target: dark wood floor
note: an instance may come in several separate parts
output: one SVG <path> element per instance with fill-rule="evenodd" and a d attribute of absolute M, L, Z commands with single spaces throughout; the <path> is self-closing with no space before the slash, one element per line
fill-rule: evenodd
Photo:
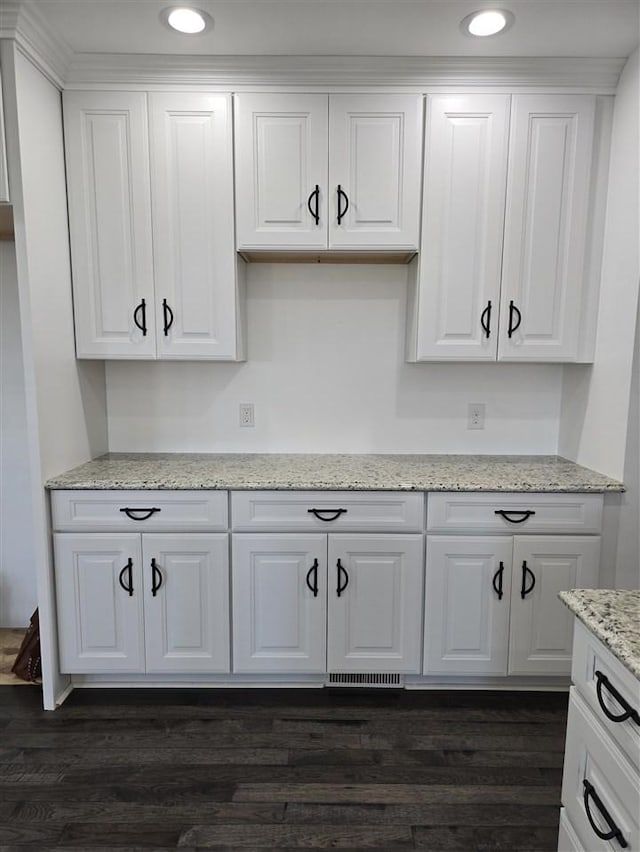
<path fill-rule="evenodd" d="M 567 694 L 543 693 L 352 691 L 339 690 L 233 691 L 77 690 L 56 713 L 41 712 L 38 688 L 6 687 L 0 689 L 0 852 L 12 850 L 120 850 L 299 850 L 312 848 L 484 852 L 543 852 L 556 849 L 567 702 Z"/>

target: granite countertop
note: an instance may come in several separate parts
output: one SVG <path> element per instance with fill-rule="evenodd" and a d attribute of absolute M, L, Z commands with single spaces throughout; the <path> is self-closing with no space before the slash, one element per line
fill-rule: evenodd
<path fill-rule="evenodd" d="M 182 489 L 363 490 L 516 492 L 614 492 L 624 490 L 622 483 L 557 456 L 537 455 L 427 455 L 391 454 L 332 455 L 294 454 L 213 454 L 110 453 L 48 480 L 44 486 L 49 489 Z"/>
<path fill-rule="evenodd" d="M 568 607 L 604 644 L 608 646 L 617 658 L 640 680 L 640 590 L 576 589 L 560 592 L 559 597 Z"/>

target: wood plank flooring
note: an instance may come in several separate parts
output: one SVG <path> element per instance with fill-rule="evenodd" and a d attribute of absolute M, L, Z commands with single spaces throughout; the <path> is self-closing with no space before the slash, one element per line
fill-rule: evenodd
<path fill-rule="evenodd" d="M 413 692 L 378 690 L 76 690 L 56 713 L 42 712 L 38 688 L 0 688 L 0 852 L 132 850 L 219 850 L 245 852 L 321 849 L 429 850 L 433 852 L 544 852 L 556 850 L 567 703 L 567 693 Z"/>

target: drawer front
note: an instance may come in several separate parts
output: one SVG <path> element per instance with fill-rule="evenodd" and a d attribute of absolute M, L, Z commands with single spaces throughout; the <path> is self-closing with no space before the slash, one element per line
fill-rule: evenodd
<path fill-rule="evenodd" d="M 480 532 L 573 533 L 580 534 L 601 532 L 603 499 L 601 494 L 483 493 L 440 493 L 429 495 L 427 521 L 428 532 L 442 532 L 471 533 Z"/>
<path fill-rule="evenodd" d="M 613 852 L 625 848 L 632 852 L 640 850 L 640 831 L 638 825 L 638 774 L 596 720 L 576 689 L 571 687 L 570 696 L 562 790 L 562 801 L 569 819 L 585 850 Z M 601 835 L 615 835 L 608 838 Z"/>
<path fill-rule="evenodd" d="M 112 531 L 135 530 L 140 532 L 153 531 L 220 531 L 228 529 L 228 491 L 122 491 L 105 490 L 97 491 L 67 490 L 51 492 L 53 528 L 58 531 Z"/>
<path fill-rule="evenodd" d="M 424 495 L 420 493 L 321 491 L 292 492 L 276 491 L 244 491 L 231 493 L 231 524 L 235 531 L 269 531 L 292 532 L 302 531 L 399 532 L 422 532 L 424 525 Z"/>
<path fill-rule="evenodd" d="M 610 650 L 576 619 L 574 632 L 572 680 L 597 719 L 638 771 L 640 771 L 640 682 L 615 657 Z"/>

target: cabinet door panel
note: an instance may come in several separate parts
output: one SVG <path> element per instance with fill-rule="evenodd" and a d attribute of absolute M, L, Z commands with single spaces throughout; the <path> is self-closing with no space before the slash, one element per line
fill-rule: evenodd
<path fill-rule="evenodd" d="M 422 123 L 423 101 L 420 95 L 331 95 L 330 100 L 329 166 L 329 247 L 367 247 L 371 248 L 398 247 L 413 249 L 418 248 Z M 339 209 L 344 212 L 345 200 L 338 200 L 338 184 L 347 195 L 350 204 L 339 224 L 337 220 Z"/>
<path fill-rule="evenodd" d="M 233 671 L 238 672 L 272 672 L 321 673 L 326 670 L 326 535 L 234 535 L 232 563 L 233 593 Z"/>
<path fill-rule="evenodd" d="M 499 360 L 576 360 L 578 355 L 580 308 L 584 283 L 586 238 L 595 114 L 595 97 L 588 95 L 517 95 L 513 101 L 505 227 Z M 518 315 L 510 307 L 511 301 L 521 317 L 519 328 L 509 337 L 508 329 L 518 323 Z"/>
<path fill-rule="evenodd" d="M 419 280 L 417 359 L 468 359 L 495 360 L 497 351 L 498 321 L 506 175 L 509 95 L 436 95 L 428 97 L 426 129 L 422 235 Z"/>
<path fill-rule="evenodd" d="M 146 658 L 146 672 L 226 672 L 230 671 L 228 535 L 224 534 L 161 534 L 143 536 L 145 619 Z"/>
<path fill-rule="evenodd" d="M 326 95 L 266 94 L 243 93 L 235 96 L 237 240 L 238 248 L 327 248 L 326 212 L 328 99 Z M 319 189 L 317 200 L 319 219 L 317 224 L 307 203 L 317 185 Z M 311 206 L 315 213 L 315 202 L 312 198 Z"/>
<path fill-rule="evenodd" d="M 155 276 L 158 353 L 160 358 L 231 359 L 236 358 L 236 281 L 233 218 L 233 179 L 231 105 L 231 95 L 165 93 L 149 95 Z"/>
<path fill-rule="evenodd" d="M 330 535 L 329 539 L 328 578 L 329 611 L 328 622 L 328 669 L 333 672 L 394 672 L 419 673 L 420 667 L 423 538 L 419 535 L 384 535 L 366 536 Z M 339 585 L 342 589 L 341 594 L 336 593 Z M 339 559 L 341 569 L 336 568 Z"/>
<path fill-rule="evenodd" d="M 146 97 L 143 93 L 65 92 L 63 98 L 69 211 L 77 355 L 81 358 L 155 358 L 153 274 Z M 146 311 L 146 335 L 136 324 L 142 325 Z"/>
<path fill-rule="evenodd" d="M 512 541 L 510 537 L 427 536 L 424 674 L 482 674 L 505 675 L 507 669 Z"/>
<path fill-rule="evenodd" d="M 56 592 L 60 662 L 60 670 L 67 673 L 144 672 L 144 658 L 142 569 L 140 536 L 135 534 L 113 535 L 78 534 L 55 534 L 54 541 Z M 130 573 L 126 568 L 131 559 Z"/>
<path fill-rule="evenodd" d="M 559 591 L 575 588 L 590 588 L 597 584 L 599 568 L 600 537 L 516 536 L 514 540 L 509 667 L 509 674 L 570 675 L 574 618 L 558 597 Z"/>

